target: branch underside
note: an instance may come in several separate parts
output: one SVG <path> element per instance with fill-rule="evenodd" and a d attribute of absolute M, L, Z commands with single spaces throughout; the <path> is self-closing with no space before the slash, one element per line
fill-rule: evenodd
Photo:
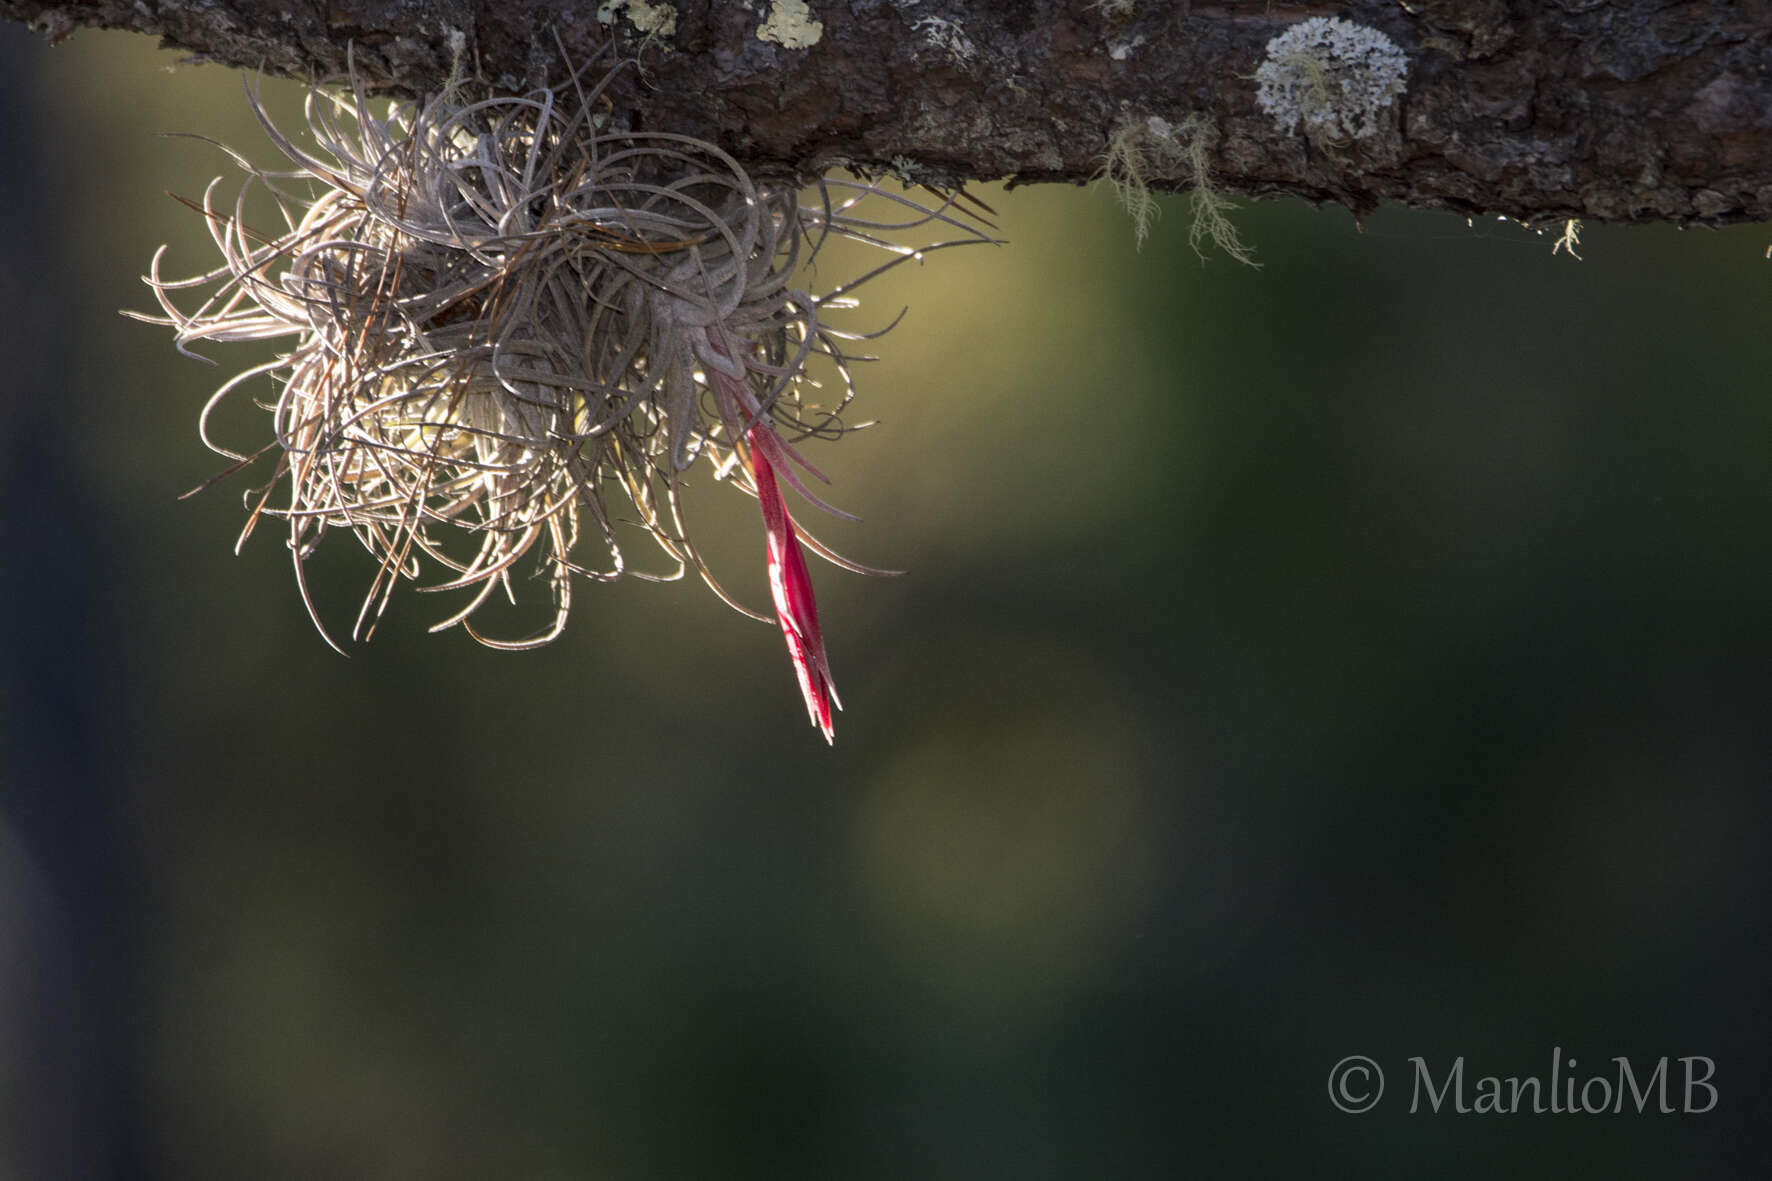
<path fill-rule="evenodd" d="M 29 21 L 55 40 L 89 25 L 150 33 L 203 60 L 301 78 L 342 76 L 352 46 L 358 73 L 414 93 L 437 90 L 457 63 L 503 91 L 560 81 L 569 60 L 584 63 L 610 42 L 644 62 L 629 99 L 650 126 L 712 140 L 755 170 L 810 174 L 842 164 L 941 186 L 984 179 L 1082 183 L 1098 173 L 1113 136 L 1131 121 L 1206 119 L 1219 132 L 1207 155 L 1217 188 L 1259 196 L 1292 195 L 1368 211 L 1381 200 L 1538 222 L 1563 218 L 1714 223 L 1772 219 L 1772 3 L 1760 0 L 1509 3 L 1504 0 L 1362 0 L 1336 5 L 1105 0 L 481 0 L 88 0 L 82 3 L 0 0 L 0 16 Z M 1257 102 L 1255 74 L 1273 37 L 1311 16 L 1337 16 L 1380 31 L 1407 55 L 1407 84 L 1371 132 L 1332 143 L 1284 128 Z M 1156 188 L 1191 188 L 1185 169 L 1146 178 Z"/>

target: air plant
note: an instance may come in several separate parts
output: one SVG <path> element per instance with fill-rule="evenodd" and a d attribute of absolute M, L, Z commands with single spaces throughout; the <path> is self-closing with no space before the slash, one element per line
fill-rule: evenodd
<path fill-rule="evenodd" d="M 854 307 L 855 287 L 934 248 L 992 239 L 946 195 L 927 205 L 858 178 L 819 177 L 806 199 L 794 179 L 756 179 L 715 144 L 665 131 L 643 131 L 609 94 L 613 69 L 600 82 L 507 96 L 473 93 L 459 81 L 421 105 L 372 99 L 363 81 L 310 90 L 306 110 L 311 149 L 277 130 L 248 86 L 253 109 L 294 170 L 267 172 L 229 151 L 248 178 L 231 204 L 218 202 L 219 179 L 198 203 L 223 263 L 189 280 L 162 277 L 163 246 L 145 278 L 158 300 L 182 352 L 198 342 L 290 340 L 288 350 L 225 381 L 202 411 L 200 437 L 239 469 L 269 455 L 275 470 L 253 494 L 241 545 L 262 516 L 284 517 L 301 596 L 326 642 L 339 647 L 318 615 L 302 566 L 329 531 L 349 529 L 378 563 L 350 635 L 367 640 L 398 582 L 442 572 L 425 590 L 464 592 L 467 601 L 432 630 L 459 625 L 482 644 L 515 650 L 547 643 L 565 628 L 575 577 L 610 581 L 628 569 L 617 525 L 636 523 L 664 555 L 664 569 L 636 575 L 671 580 L 692 569 L 737 610 L 767 621 L 723 591 L 684 525 L 684 477 L 700 467 L 760 501 L 772 600 L 812 721 L 830 741 L 836 696 L 802 547 L 847 570 L 877 574 L 821 545 L 789 511 L 781 485 L 826 514 L 849 517 L 809 491 L 805 478 L 826 479 L 799 451 L 803 441 L 846 433 L 854 344 L 881 334 L 840 330 L 830 313 Z M 475 627 L 474 616 L 496 595 L 517 602 L 516 566 L 530 554 L 553 602 L 552 622 L 528 638 L 498 640 Z M 216 406 L 264 376 L 273 381 L 272 440 L 256 451 L 236 450 L 213 437 Z M 832 237 L 864 243 L 889 255 L 871 270 L 820 295 L 794 286 L 805 266 Z M 272 196 L 282 223 L 268 232 L 249 224 L 246 204 L 256 190 Z M 944 226 L 948 239 L 915 249 L 886 236 Z M 834 397 L 823 395 L 807 369 L 814 362 L 835 378 Z"/>

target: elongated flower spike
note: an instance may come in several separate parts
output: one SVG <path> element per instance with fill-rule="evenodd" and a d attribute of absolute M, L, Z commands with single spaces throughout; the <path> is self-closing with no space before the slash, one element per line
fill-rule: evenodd
<path fill-rule="evenodd" d="M 678 579 L 691 568 L 730 605 L 761 620 L 719 586 L 683 524 L 683 488 L 698 465 L 759 498 L 772 600 L 812 721 L 830 740 L 836 700 L 802 546 L 847 570 L 878 574 L 825 548 L 789 513 L 781 486 L 841 518 L 801 477 L 826 480 L 798 451 L 802 441 L 846 434 L 853 344 L 882 334 L 839 330 L 830 315 L 853 307 L 852 291 L 878 275 L 941 247 L 994 240 L 946 194 L 929 206 L 860 179 L 820 177 L 804 201 L 796 183 L 755 179 L 713 143 L 651 130 L 612 96 L 619 64 L 587 88 L 581 69 L 562 87 L 519 95 L 473 94 L 461 83 L 421 105 L 372 101 L 361 82 L 309 92 L 307 148 L 277 130 L 247 87 L 255 110 L 293 172 L 265 172 L 230 152 L 248 180 L 233 202 L 218 201 L 218 181 L 198 201 L 222 264 L 189 280 L 162 277 L 163 248 L 145 277 L 158 302 L 182 352 L 200 342 L 287 340 L 286 352 L 223 383 L 203 411 L 200 435 L 237 470 L 273 458 L 241 539 L 264 517 L 283 519 L 302 597 L 329 644 L 307 589 L 303 563 L 329 531 L 351 531 L 377 563 L 351 635 L 367 639 L 399 583 L 442 572 L 420 590 L 465 592 L 467 601 L 432 630 L 458 625 L 486 645 L 518 649 L 549 642 L 565 628 L 575 576 L 607 581 L 629 571 L 624 534 L 648 535 L 666 564 L 639 577 Z M 496 599 L 518 602 L 517 567 L 530 556 L 552 603 L 552 621 L 528 636 L 492 638 L 476 619 Z M 258 377 L 274 381 L 270 443 L 236 448 L 212 437 L 215 408 Z M 886 261 L 821 295 L 794 286 L 801 271 L 832 238 L 883 250 Z M 280 229 L 249 226 L 246 200 L 260 189 L 277 203 Z M 890 240 L 934 225 L 952 236 L 918 249 Z M 814 365 L 836 376 L 836 398 L 820 403 Z"/>
<path fill-rule="evenodd" d="M 810 576 L 797 538 L 795 525 L 777 489 L 772 467 L 760 446 L 753 445 L 750 458 L 753 476 L 765 524 L 768 578 L 779 622 L 813 726 L 819 728 L 829 743 L 834 742 L 833 707 L 841 708 L 825 652 Z M 750 431 L 753 436 L 768 429 L 759 425 Z"/>
<path fill-rule="evenodd" d="M 729 348 L 711 337 L 705 340 L 713 373 L 713 384 L 720 412 L 735 438 L 740 418 L 754 419 L 743 432 L 748 445 L 748 465 L 765 526 L 766 571 L 777 616 L 812 724 L 823 733 L 828 743 L 834 742 L 833 707 L 841 709 L 825 651 L 812 584 L 799 541 L 798 529 L 779 491 L 775 475 L 776 463 L 781 463 L 784 475 L 793 480 L 787 460 L 799 458 L 777 435 L 766 413 L 750 394 Z M 837 515 L 848 516 L 805 492 L 802 484 L 799 489 L 813 503 Z"/>

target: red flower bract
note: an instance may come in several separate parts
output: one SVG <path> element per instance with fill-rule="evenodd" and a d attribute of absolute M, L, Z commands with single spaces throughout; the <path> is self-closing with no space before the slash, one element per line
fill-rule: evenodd
<path fill-rule="evenodd" d="M 834 741 L 832 707 L 841 708 L 826 656 L 810 577 L 797 536 L 795 524 L 779 493 L 771 465 L 758 441 L 760 434 L 770 429 L 760 424 L 750 429 L 752 473 L 765 525 L 768 576 L 776 612 L 813 725 L 819 728 L 829 743 Z"/>

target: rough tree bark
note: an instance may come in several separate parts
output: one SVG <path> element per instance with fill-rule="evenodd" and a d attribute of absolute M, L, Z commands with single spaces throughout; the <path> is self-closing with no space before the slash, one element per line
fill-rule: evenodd
<path fill-rule="evenodd" d="M 1382 200 L 1538 221 L 1569 217 L 1614 221 L 1723 222 L 1772 218 L 1772 5 L 1765 0 L 1553 0 L 1539 5 L 1492 0 L 1355 0 L 1337 5 L 1125 0 L 313 0 L 0 0 L 0 14 L 29 21 L 56 39 L 83 25 L 140 30 L 205 60 L 303 77 L 340 74 L 352 43 L 358 69 L 417 94 L 447 77 L 459 45 L 481 77 L 510 90 L 560 75 L 559 43 L 579 61 L 612 39 L 646 64 L 632 82 L 648 123 L 717 141 L 749 165 L 809 172 L 837 162 L 882 169 L 937 184 L 973 179 L 1083 182 L 1098 171 L 1116 127 L 1153 116 L 1175 124 L 1197 113 L 1211 122 L 1209 163 L 1220 188 L 1261 196 L 1291 194 L 1366 211 Z M 1408 54 L 1407 85 L 1378 133 L 1328 147 L 1283 130 L 1257 105 L 1254 75 L 1271 38 L 1308 16 L 1338 16 L 1379 29 Z M 1151 180 L 1156 187 L 1188 187 L 1188 168 L 1176 162 Z"/>

